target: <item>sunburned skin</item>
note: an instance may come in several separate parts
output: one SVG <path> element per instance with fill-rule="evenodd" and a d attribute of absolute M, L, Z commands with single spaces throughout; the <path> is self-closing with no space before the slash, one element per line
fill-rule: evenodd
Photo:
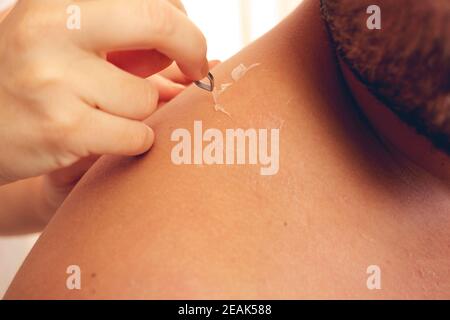
<path fill-rule="evenodd" d="M 236 83 L 242 78 L 252 69 L 260 65 L 260 63 L 253 64 L 248 67 L 241 63 L 240 65 L 233 69 L 231 73 L 231 77 L 235 83 L 227 83 L 222 84 L 218 87 L 216 86 L 213 91 L 212 94 L 215 105 L 214 107 L 215 111 L 219 111 L 227 115 L 232 118 L 230 113 L 226 111 L 225 107 L 219 103 L 219 99 L 220 95 L 224 93 L 225 91 Z"/>
<path fill-rule="evenodd" d="M 217 79 L 227 79 L 238 64 L 262 63 L 220 95 L 220 102 L 233 117 L 219 116 L 211 106 L 211 93 L 191 87 L 158 111 L 147 123 L 156 131 L 155 147 L 146 155 L 137 158 L 103 157 L 83 178 L 47 227 L 20 270 L 8 291 L 6 298 L 102 299 L 107 298 L 166 299 L 235 299 L 368 298 L 373 299 L 416 298 L 450 298 L 450 187 L 424 170 L 392 155 L 380 141 L 361 114 L 342 76 L 319 15 L 319 3 L 315 0 L 305 0 L 299 8 L 279 26 L 234 57 L 211 70 Z M 180 128 L 192 128 L 194 121 L 202 121 L 204 128 L 214 128 L 221 131 L 238 128 L 283 128 L 280 132 L 280 165 L 276 176 L 260 176 L 260 167 L 249 165 L 215 166 L 174 165 L 171 160 L 171 133 Z M 82 273 L 81 290 L 67 290 L 67 267 L 78 264 Z M 371 270 L 381 270 L 380 289 L 373 288 L 369 279 Z"/>

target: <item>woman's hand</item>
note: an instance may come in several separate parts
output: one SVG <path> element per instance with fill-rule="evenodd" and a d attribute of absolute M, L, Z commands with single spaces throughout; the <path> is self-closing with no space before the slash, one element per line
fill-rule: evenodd
<path fill-rule="evenodd" d="M 37 232 L 41 231 L 48 223 L 66 198 L 82 177 L 91 167 L 95 163 L 99 156 L 94 155 L 83 159 L 68 167 L 59 169 L 48 174 L 35 178 L 27 179 L 6 185 L 0 187 L 0 228 L 0 235 L 13 235 Z M 192 83 L 181 71 L 174 63 L 171 66 L 148 79 L 152 81 L 159 92 L 159 106 L 169 101 L 182 91 L 188 85 Z M 218 63 L 218 61 L 211 61 L 209 64 L 211 69 Z"/>
<path fill-rule="evenodd" d="M 157 88 L 159 95 L 159 105 L 162 105 L 168 102 L 174 98 L 186 88 L 194 82 L 190 79 L 186 77 L 186 76 L 179 68 L 176 64 L 172 64 L 172 65 L 160 72 L 148 78 L 149 82 L 150 80 L 156 89 Z M 209 69 L 215 68 L 214 67 L 221 62 L 217 60 L 213 60 L 209 62 Z"/>
<path fill-rule="evenodd" d="M 42 179 L 40 197 L 37 198 L 39 203 L 36 207 L 38 209 L 36 213 L 41 226 L 45 226 L 59 207 L 81 178 L 97 160 L 99 156 L 91 156 L 81 160 L 69 167 L 60 169 L 46 175 Z M 151 81 L 159 93 L 159 105 L 165 104 L 171 100 L 184 90 L 186 86 L 192 83 L 181 71 L 176 64 L 172 65 L 155 75 L 147 79 Z M 218 61 L 210 61 L 209 65 L 211 69 L 220 62 Z"/>
<path fill-rule="evenodd" d="M 146 152 L 153 144 L 153 131 L 140 121 L 148 117 L 157 107 L 160 100 L 157 87 L 152 82 L 139 77 L 152 75 L 165 68 L 174 60 L 188 79 L 199 80 L 207 74 L 209 68 L 206 58 L 206 43 L 202 34 L 186 16 L 178 1 L 154 0 L 98 0 L 73 2 L 62 0 L 21 0 L 0 25 L 0 126 L 0 142 L 3 147 L 0 156 L 0 184 L 47 173 L 72 166 L 83 159 L 102 154 L 137 155 Z M 79 30 L 69 30 L 66 26 L 68 16 L 67 9 L 71 5 L 77 5 L 80 9 L 81 24 Z M 134 55 L 133 63 L 124 66 L 114 62 L 123 54 Z M 105 58 L 108 52 L 114 52 L 108 55 L 108 63 Z"/>

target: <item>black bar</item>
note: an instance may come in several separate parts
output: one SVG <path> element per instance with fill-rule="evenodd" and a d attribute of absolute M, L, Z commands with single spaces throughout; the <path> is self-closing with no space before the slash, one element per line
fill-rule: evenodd
<path fill-rule="evenodd" d="M 0 301 L 0 314 L 6 314 L 8 308 L 16 318 L 22 313 L 46 317 L 54 314 L 60 318 L 68 316 L 72 317 L 78 316 L 82 319 L 96 315 L 104 317 L 107 313 L 113 315 L 117 318 L 134 319 L 241 319 L 304 319 L 329 318 L 354 316 L 360 319 L 372 318 L 376 317 L 382 319 L 393 316 L 392 311 L 400 312 L 403 318 L 407 316 L 413 316 L 417 317 L 422 315 L 427 319 L 433 319 L 434 312 L 437 318 L 448 318 L 450 311 L 450 301 L 284 301 L 278 300 L 276 301 Z"/>

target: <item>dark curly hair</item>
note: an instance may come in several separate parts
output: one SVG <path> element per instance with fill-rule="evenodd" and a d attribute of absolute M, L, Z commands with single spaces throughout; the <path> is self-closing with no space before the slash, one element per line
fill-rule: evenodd
<path fill-rule="evenodd" d="M 360 81 L 366 85 L 372 94 L 395 113 L 400 119 L 416 129 L 420 133 L 432 141 L 435 146 L 450 155 L 450 0 L 321 0 L 321 11 L 330 35 L 338 54 Z M 366 11 L 369 6 L 375 4 L 381 8 L 381 30 L 368 30 L 366 23 L 369 16 Z"/>

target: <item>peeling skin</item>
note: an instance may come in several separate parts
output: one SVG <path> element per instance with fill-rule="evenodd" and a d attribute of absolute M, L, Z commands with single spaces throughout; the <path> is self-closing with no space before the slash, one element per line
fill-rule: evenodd
<path fill-rule="evenodd" d="M 216 104 L 215 107 L 214 106 L 216 112 L 221 112 L 225 114 L 231 118 L 232 118 L 230 113 L 226 111 L 226 110 L 222 105 L 218 104 Z"/>
<path fill-rule="evenodd" d="M 236 82 L 240 80 L 241 78 L 245 76 L 245 74 L 249 72 L 252 69 L 260 65 L 260 63 L 255 63 L 248 67 L 247 67 L 243 64 L 241 64 L 232 71 L 231 75 L 232 79 Z"/>
<path fill-rule="evenodd" d="M 231 114 L 227 111 L 223 105 L 219 103 L 219 99 L 220 95 L 224 93 L 225 91 L 236 83 L 248 73 L 252 69 L 260 65 L 260 63 L 253 64 L 248 67 L 241 63 L 239 66 L 234 69 L 231 73 L 231 77 L 235 83 L 226 83 L 219 85 L 221 86 L 216 86 L 212 92 L 213 99 L 215 104 L 214 108 L 216 112 L 221 112 L 225 114 L 231 118 Z"/>
<path fill-rule="evenodd" d="M 221 86 L 220 93 L 224 92 L 224 91 L 233 85 L 233 83 L 225 83 L 227 84 L 222 84 Z"/>

